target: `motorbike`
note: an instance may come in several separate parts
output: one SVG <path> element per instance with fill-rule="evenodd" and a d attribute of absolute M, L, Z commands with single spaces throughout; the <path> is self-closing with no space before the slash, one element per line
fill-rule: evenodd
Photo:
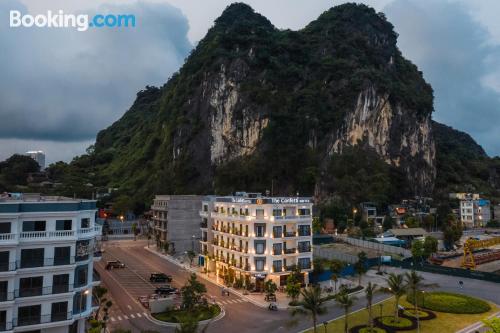
<path fill-rule="evenodd" d="M 272 311 L 278 311 L 278 308 L 276 304 L 274 303 L 270 303 L 268 307 L 269 310 Z"/>

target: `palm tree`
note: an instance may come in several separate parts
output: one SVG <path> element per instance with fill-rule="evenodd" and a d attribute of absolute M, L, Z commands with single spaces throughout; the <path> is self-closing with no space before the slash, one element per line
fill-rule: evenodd
<path fill-rule="evenodd" d="M 369 282 L 366 287 L 365 290 L 365 294 L 367 302 L 367 306 L 366 306 L 368 313 L 368 319 L 369 333 L 373 332 L 373 318 L 372 311 L 373 297 L 374 295 L 378 290 L 377 284 L 373 284 Z"/>
<path fill-rule="evenodd" d="M 415 304 L 415 308 L 417 308 L 417 295 L 422 285 L 423 277 L 418 274 L 415 270 L 410 271 L 412 272 L 408 272 L 405 274 L 406 286 L 408 291 L 412 294 L 414 303 Z"/>
<path fill-rule="evenodd" d="M 330 277 L 333 282 L 334 280 L 335 288 L 335 293 L 337 290 L 337 284 L 338 278 L 341 272 L 344 267 L 344 263 L 342 261 L 334 259 L 330 261 L 330 271 L 332 272 L 331 277 Z"/>
<path fill-rule="evenodd" d="M 357 299 L 353 296 L 351 296 L 345 291 L 343 291 L 336 295 L 336 302 L 343 308 L 345 313 L 344 324 L 344 333 L 348 333 L 348 316 L 350 308 L 353 306 L 354 302 Z"/>
<path fill-rule="evenodd" d="M 404 282 L 404 278 L 403 274 L 400 274 L 390 273 L 387 282 L 388 282 L 388 286 L 387 290 L 395 297 L 395 308 L 394 317 L 396 322 L 399 322 L 399 317 L 398 313 L 399 307 L 399 302 L 400 298 L 404 295 L 406 291 L 406 287 Z"/>
<path fill-rule="evenodd" d="M 312 319 L 313 323 L 314 333 L 318 332 L 317 331 L 317 317 L 327 311 L 323 306 L 324 301 L 321 296 L 321 290 L 319 286 L 311 286 L 301 291 L 302 299 L 299 303 L 300 307 L 296 308 L 292 311 L 292 316 L 297 314 L 301 314 L 310 315 Z"/>

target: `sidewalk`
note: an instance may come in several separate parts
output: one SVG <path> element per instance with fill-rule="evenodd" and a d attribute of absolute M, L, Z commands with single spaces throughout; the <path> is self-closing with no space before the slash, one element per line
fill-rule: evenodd
<path fill-rule="evenodd" d="M 466 333 L 483 332 L 487 329 L 484 325 L 484 323 L 480 321 L 466 327 L 456 332 L 457 333 Z M 498 312 L 488 317 L 488 319 L 490 319 L 494 317 L 500 317 L 500 312 Z"/>
<path fill-rule="evenodd" d="M 238 290 L 233 288 L 226 287 L 223 283 L 222 279 L 217 279 L 213 273 L 209 274 L 202 272 L 200 267 L 196 266 L 191 266 L 183 261 L 170 255 L 163 254 L 156 251 L 156 246 L 150 246 L 149 248 L 145 247 L 146 250 L 172 263 L 181 267 L 186 270 L 191 272 L 197 274 L 197 276 L 221 287 L 221 289 L 224 288 L 230 292 L 250 302 L 259 307 L 266 308 L 269 306 L 269 302 L 264 300 L 265 294 L 263 293 L 254 293 L 244 294 L 242 290 Z M 287 309 L 290 300 L 285 294 L 281 292 L 276 293 L 277 300 L 277 304 L 279 309 Z"/>

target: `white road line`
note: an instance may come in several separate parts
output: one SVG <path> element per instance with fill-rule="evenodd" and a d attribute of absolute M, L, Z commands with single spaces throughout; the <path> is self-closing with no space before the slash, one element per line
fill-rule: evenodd
<path fill-rule="evenodd" d="M 110 318 L 112 322 L 115 322 L 116 321 L 114 317 L 112 317 Z"/>
<path fill-rule="evenodd" d="M 124 314 L 124 317 L 127 321 L 129 319 L 126 314 L 125 316 Z"/>
<path fill-rule="evenodd" d="M 136 317 L 132 314 L 130 314 L 130 317 L 133 319 Z"/>
<path fill-rule="evenodd" d="M 147 313 L 145 312 L 143 312 L 143 314 L 146 318 L 147 317 Z"/>
<path fill-rule="evenodd" d="M 121 320 L 123 319 L 119 316 L 117 317 L 120 322 Z"/>
<path fill-rule="evenodd" d="M 127 305 L 128 309 L 131 310 L 133 308 L 129 305 Z"/>
<path fill-rule="evenodd" d="M 142 316 L 140 315 L 142 314 L 138 313 L 135 315 L 140 318 Z"/>

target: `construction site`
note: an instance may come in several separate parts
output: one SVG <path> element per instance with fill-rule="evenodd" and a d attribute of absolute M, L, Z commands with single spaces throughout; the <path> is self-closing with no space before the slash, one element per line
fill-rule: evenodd
<path fill-rule="evenodd" d="M 470 237 L 464 236 L 462 239 L 462 247 L 453 252 L 439 253 L 429 260 L 431 263 L 443 266 L 457 268 L 462 268 L 479 271 L 500 274 L 500 234 L 484 234 Z"/>

